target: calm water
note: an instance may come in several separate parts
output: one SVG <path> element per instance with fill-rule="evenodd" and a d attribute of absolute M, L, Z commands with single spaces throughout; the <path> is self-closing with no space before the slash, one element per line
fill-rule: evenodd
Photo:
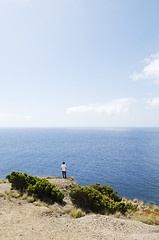
<path fill-rule="evenodd" d="M 0 129 L 0 178 L 4 178 L 9 173 L 14 170 L 19 171 L 38 176 L 61 176 L 61 171 L 60 167 L 63 160 L 67 163 L 67 176 L 73 176 L 80 185 L 88 185 L 97 183 L 109 185 L 115 190 L 117 190 L 119 195 L 132 199 L 136 197 L 147 202 L 155 203 L 159 205 L 159 128 L 123 128 L 101 129 L 65 129 L 45 128 L 43 129 Z"/>

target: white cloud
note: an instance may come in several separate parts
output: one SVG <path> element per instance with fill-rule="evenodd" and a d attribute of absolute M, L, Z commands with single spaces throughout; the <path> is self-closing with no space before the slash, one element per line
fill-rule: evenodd
<path fill-rule="evenodd" d="M 145 79 L 152 80 L 155 84 L 159 85 L 159 53 L 158 53 L 154 55 L 152 55 L 148 58 L 145 59 L 144 62 L 146 64 L 142 70 L 142 71 L 138 73 L 134 73 L 132 76 L 132 79 L 135 80 Z"/>
<path fill-rule="evenodd" d="M 126 114 L 128 111 L 128 106 L 134 102 L 134 99 L 132 98 L 122 98 L 120 99 L 115 99 L 111 101 L 104 104 L 100 104 L 88 105 L 78 106 L 70 107 L 67 111 L 68 114 L 81 113 L 93 112 L 106 115 L 109 116 L 115 115 Z"/>
<path fill-rule="evenodd" d="M 159 107 L 159 97 L 155 97 L 157 98 L 150 98 L 146 100 L 146 102 L 149 106 L 154 107 Z"/>

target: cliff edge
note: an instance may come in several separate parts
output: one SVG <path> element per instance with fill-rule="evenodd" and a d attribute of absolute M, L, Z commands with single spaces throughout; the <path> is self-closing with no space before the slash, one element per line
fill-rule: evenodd
<path fill-rule="evenodd" d="M 90 214 L 80 218 L 75 219 L 68 214 L 73 207 L 68 194 L 70 189 L 77 186 L 77 183 L 71 178 L 66 179 L 54 178 L 46 178 L 52 183 L 53 183 L 65 193 L 65 196 L 63 205 L 55 204 L 51 206 L 37 202 L 33 202 L 26 197 L 20 198 L 19 199 L 17 191 L 10 190 L 10 183 L 4 183 L 0 184 L 0 233 L 1 239 L 6 240 L 14 239 L 15 240 L 48 240 L 52 239 L 57 240 L 93 240 L 98 240 L 102 239 L 111 240 L 113 239 L 118 240 L 122 239 L 135 240 L 159 240 L 159 228 L 155 226 L 151 226 L 137 221 L 121 219 L 103 215 L 95 214 Z"/>

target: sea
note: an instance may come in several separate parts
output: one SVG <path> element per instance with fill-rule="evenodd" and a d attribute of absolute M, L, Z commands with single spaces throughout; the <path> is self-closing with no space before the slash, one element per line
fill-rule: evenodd
<path fill-rule="evenodd" d="M 96 183 L 105 184 L 111 186 L 113 190 L 118 192 L 118 195 L 130 199 L 137 198 L 146 202 L 159 205 L 159 128 L 0 128 L 0 180 L 13 171 L 25 172 L 30 175 L 42 177 L 49 176 L 61 177 L 61 165 L 64 160 L 67 167 L 67 176 L 73 177 L 80 186 L 85 185 L 91 185 Z"/>

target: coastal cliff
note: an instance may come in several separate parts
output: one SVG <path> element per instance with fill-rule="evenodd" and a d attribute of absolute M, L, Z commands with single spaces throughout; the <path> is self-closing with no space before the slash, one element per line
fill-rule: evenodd
<path fill-rule="evenodd" d="M 136 221 L 125 219 L 117 218 L 110 216 L 89 213 L 83 217 L 77 218 L 73 218 L 71 214 L 75 209 L 70 199 L 68 192 L 73 188 L 78 186 L 78 185 L 73 178 L 64 179 L 58 178 L 52 178 L 48 177 L 47 179 L 65 193 L 65 196 L 63 204 L 58 204 L 56 203 L 51 206 L 41 202 L 35 201 L 30 197 L 26 196 L 19 196 L 17 191 L 13 190 L 10 190 L 10 183 L 0 183 L 0 232 L 1 239 L 6 240 L 14 239 L 21 240 L 37 239 L 40 240 L 48 240 L 52 239 L 57 240 L 65 239 L 74 240 L 82 240 L 86 239 L 90 240 L 109 239 L 124 239 L 132 240 L 130 239 L 147 240 L 159 240 L 159 228 L 156 226 L 152 226 Z"/>

